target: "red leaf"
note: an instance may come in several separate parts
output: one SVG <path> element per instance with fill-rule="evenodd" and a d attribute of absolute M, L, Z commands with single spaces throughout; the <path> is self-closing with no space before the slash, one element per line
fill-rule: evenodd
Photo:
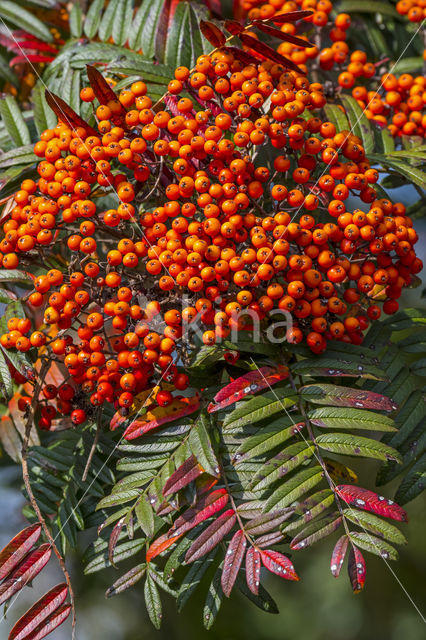
<path fill-rule="evenodd" d="M 264 566 L 271 572 L 276 574 L 285 579 L 298 581 L 299 579 L 290 560 L 284 555 L 277 551 L 271 550 L 260 551 L 261 560 Z"/>
<path fill-rule="evenodd" d="M 205 38 L 209 41 L 212 46 L 216 48 L 222 47 L 226 41 L 226 37 L 223 33 L 213 22 L 201 20 L 200 23 L 200 29 Z"/>
<path fill-rule="evenodd" d="M 245 529 L 251 536 L 263 535 L 277 529 L 282 523 L 293 515 L 294 509 L 290 507 L 289 508 L 277 509 L 266 514 L 262 514 L 252 519 L 246 524 Z"/>
<path fill-rule="evenodd" d="M 58 53 L 57 49 L 53 46 L 47 43 L 40 41 L 36 39 L 28 39 L 18 42 L 21 49 L 31 50 L 38 51 L 46 51 L 56 55 Z"/>
<path fill-rule="evenodd" d="M 229 46 L 226 47 L 226 51 L 233 54 L 234 58 L 238 60 L 245 65 L 249 65 L 254 64 L 256 67 L 260 63 L 259 60 L 249 53 L 238 47 Z"/>
<path fill-rule="evenodd" d="M 299 37 L 289 34 L 285 33 L 280 30 L 263 23 L 262 21 L 255 21 L 254 24 L 258 29 L 267 34 L 284 41 L 288 42 L 297 46 L 305 48 L 310 47 L 314 47 L 315 45 Z"/>
<path fill-rule="evenodd" d="M 228 19 L 224 21 L 224 25 L 228 32 L 232 34 L 233 35 L 238 35 L 244 31 L 244 27 L 236 20 L 230 19 Z"/>
<path fill-rule="evenodd" d="M 47 90 L 45 92 L 46 100 L 49 106 L 54 112 L 59 119 L 72 129 L 80 127 L 84 128 L 87 135 L 93 136 L 97 136 L 97 132 L 86 122 L 63 100 L 56 95 Z"/>
<path fill-rule="evenodd" d="M 121 532 L 124 526 L 126 516 L 122 516 L 124 517 L 120 518 L 113 528 L 113 529 L 109 538 L 108 549 L 108 557 L 110 562 L 113 567 L 114 565 L 114 551 L 118 541 Z"/>
<path fill-rule="evenodd" d="M 146 562 L 148 563 L 158 555 L 174 544 L 174 542 L 178 540 L 184 532 L 183 532 L 178 535 L 169 537 L 169 533 L 164 534 L 161 536 L 151 544 L 146 554 Z"/>
<path fill-rule="evenodd" d="M 35 577 L 43 568 L 47 563 L 51 554 L 51 548 L 48 542 L 29 554 L 10 576 L 0 587 L 0 605 L 10 598 Z"/>
<path fill-rule="evenodd" d="M 330 568 L 333 575 L 336 579 L 339 575 L 346 555 L 349 540 L 346 534 L 338 539 L 333 550 L 331 558 L 331 564 Z"/>
<path fill-rule="evenodd" d="M 15 536 L 3 549 L 0 553 L 0 580 L 3 580 L 21 561 L 28 553 L 40 537 L 41 531 L 41 524 L 34 524 L 24 529 Z"/>
<path fill-rule="evenodd" d="M 278 368 L 266 366 L 254 371 L 251 371 L 236 379 L 221 389 L 214 397 L 214 403 L 210 403 L 208 407 L 208 412 L 213 413 L 240 400 L 245 397 L 276 384 L 282 380 L 287 378 L 289 374 L 286 366 L 279 365 Z"/>
<path fill-rule="evenodd" d="M 217 489 L 209 494 L 201 497 L 194 506 L 190 508 L 179 517 L 175 522 L 173 526 L 169 531 L 169 536 L 179 536 L 190 530 L 222 509 L 228 503 L 228 495 L 225 489 Z"/>
<path fill-rule="evenodd" d="M 233 509 L 229 509 L 216 518 L 200 535 L 192 544 L 185 555 L 185 562 L 190 563 L 209 553 L 232 529 L 236 521 L 236 515 Z"/>
<path fill-rule="evenodd" d="M 256 538 L 256 544 L 259 549 L 272 546 L 281 543 L 284 539 L 284 534 L 280 531 L 274 531 L 276 532 L 271 532 L 260 537 Z"/>
<path fill-rule="evenodd" d="M 191 398 L 183 397 L 185 398 L 176 399 L 169 405 L 166 408 L 158 407 L 152 410 L 149 414 L 157 417 L 148 421 L 139 419 L 135 420 L 128 426 L 123 435 L 126 440 L 132 440 L 162 425 L 190 414 L 198 410 L 200 401 L 198 395 Z"/>
<path fill-rule="evenodd" d="M 290 60 L 280 54 L 271 47 L 251 36 L 242 32 L 239 37 L 243 44 L 251 48 L 251 49 L 265 58 L 273 61 L 281 65 L 298 73 L 302 73 L 299 67 Z"/>
<path fill-rule="evenodd" d="M 348 573 L 352 587 L 354 593 L 359 593 L 363 588 L 365 583 L 366 573 L 366 568 L 365 561 L 361 552 L 357 547 L 352 546 L 349 552 L 348 565 Z"/>
<path fill-rule="evenodd" d="M 175 493 L 187 485 L 194 480 L 204 472 L 194 455 L 191 455 L 172 475 L 167 481 L 163 489 L 163 495 L 166 496 L 170 494 Z"/>
<path fill-rule="evenodd" d="M 225 596 L 229 597 L 241 566 L 246 547 L 246 539 L 244 531 L 240 530 L 235 533 L 228 546 L 223 565 L 221 577 L 221 585 Z"/>
<path fill-rule="evenodd" d="M 297 21 L 313 15 L 314 12 L 310 10 L 306 10 L 302 11 L 298 11 L 283 13 L 275 15 L 271 18 L 269 18 L 264 22 L 272 20 L 275 23 L 280 24 Z"/>
<path fill-rule="evenodd" d="M 118 97 L 100 72 L 94 67 L 90 65 L 86 65 L 87 73 L 89 82 L 100 104 L 106 105 L 110 102 L 117 104 L 117 110 L 119 107 L 119 114 L 125 114 L 125 110 L 119 101 Z"/>
<path fill-rule="evenodd" d="M 59 626 L 66 620 L 70 613 L 72 608 L 70 604 L 66 604 L 58 608 L 29 635 L 24 640 L 40 640 L 46 636 Z"/>
<path fill-rule="evenodd" d="M 19 55 L 12 58 L 9 62 L 9 66 L 11 67 L 17 64 L 26 63 L 28 62 L 33 63 L 45 63 L 52 62 L 55 58 L 54 56 L 50 56 L 38 54 L 34 54 L 28 53 L 30 54 Z"/>
<path fill-rule="evenodd" d="M 261 563 L 259 550 L 254 547 L 250 547 L 247 552 L 246 557 L 246 579 L 247 585 L 253 594 L 258 595 L 259 580 Z"/>
<path fill-rule="evenodd" d="M 108 598 L 119 594 L 133 586 L 142 578 L 146 571 L 146 564 L 141 564 L 134 567 L 127 572 L 115 581 L 113 585 L 110 586 L 105 593 L 105 597 Z"/>
<path fill-rule="evenodd" d="M 10 632 L 9 636 L 9 640 L 23 640 L 33 631 L 64 602 L 68 594 L 68 588 L 65 582 L 54 587 L 43 596 L 19 619 Z"/>
<path fill-rule="evenodd" d="M 408 516 L 404 509 L 393 501 L 385 498 L 372 491 L 351 485 L 340 485 L 335 488 L 336 494 L 347 504 L 352 504 L 361 509 L 375 513 L 377 515 L 393 519 L 399 521 L 408 521 Z"/>

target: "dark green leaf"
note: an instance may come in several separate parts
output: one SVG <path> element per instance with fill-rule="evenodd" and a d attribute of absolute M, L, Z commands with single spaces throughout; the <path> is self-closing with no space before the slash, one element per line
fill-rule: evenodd
<path fill-rule="evenodd" d="M 0 112 L 5 126 L 13 142 L 18 146 L 30 145 L 30 135 L 28 127 L 25 122 L 20 109 L 15 99 L 11 95 L 7 95 L 6 97 L 0 100 Z M 7 4 L 0 1 L 0 15 L 1 13 L 1 4 Z"/>
<path fill-rule="evenodd" d="M 82 12 L 81 5 L 77 2 L 73 2 L 69 15 L 70 33 L 72 37 L 79 38 L 82 34 Z"/>
<path fill-rule="evenodd" d="M 218 614 L 224 595 L 221 586 L 221 568 L 219 568 L 216 573 L 209 587 L 203 611 L 203 625 L 208 630 L 211 628 Z"/>
<path fill-rule="evenodd" d="M 94 0 L 91 3 L 84 21 L 84 33 L 90 40 L 94 37 L 97 32 L 101 20 L 102 12 L 105 2 L 104 0 Z"/>
<path fill-rule="evenodd" d="M 385 538 L 390 541 L 397 544 L 406 544 L 406 538 L 397 527 L 372 513 L 350 508 L 344 509 L 344 514 L 346 518 L 363 529 L 367 529 L 378 537 Z"/>
<path fill-rule="evenodd" d="M 419 495 L 426 487 L 426 454 L 423 454 L 421 458 L 413 465 L 398 488 L 394 499 L 400 504 L 405 504 Z"/>
<path fill-rule="evenodd" d="M 149 572 L 144 587 L 144 595 L 147 611 L 150 619 L 155 628 L 159 629 L 161 625 L 162 613 L 162 608 L 159 591 L 155 582 Z"/>
<path fill-rule="evenodd" d="M 345 109 L 354 135 L 358 136 L 362 141 L 365 152 L 367 155 L 372 153 L 374 148 L 374 137 L 371 128 L 370 122 L 358 103 L 353 97 L 342 93 L 340 97 Z M 374 4 L 374 2 L 367 2 L 366 4 L 370 5 Z M 358 0 L 357 1 L 358 4 L 361 4 L 362 0 L 358 3 Z"/>
<path fill-rule="evenodd" d="M 368 438 L 342 433 L 330 433 L 317 436 L 316 441 L 319 447 L 328 451 L 345 455 L 366 457 L 384 460 L 392 460 L 401 461 L 401 457 L 397 450 L 381 442 Z"/>
<path fill-rule="evenodd" d="M 397 430 L 392 419 L 385 415 L 380 414 L 365 410 L 351 408 L 331 407 L 323 407 L 310 411 L 308 415 L 311 422 L 316 426 L 334 429 L 355 429 L 379 431 L 395 431 Z"/>
<path fill-rule="evenodd" d="M 323 470 L 318 465 L 299 472 L 276 489 L 265 504 L 264 511 L 269 511 L 273 509 L 286 507 L 296 500 L 297 500 L 309 490 L 318 484 L 323 479 Z"/>
<path fill-rule="evenodd" d="M 208 414 L 204 411 L 201 412 L 197 421 L 190 431 L 188 441 L 189 447 L 199 463 L 206 472 L 218 478 L 219 472 L 219 466 L 210 439 L 208 431 L 210 425 Z"/>
<path fill-rule="evenodd" d="M 354 545 L 381 557 L 386 560 L 390 559 L 393 560 L 398 560 L 398 553 L 392 546 L 381 539 L 374 536 L 368 533 L 354 532 L 350 532 L 350 538 Z"/>
<path fill-rule="evenodd" d="M 19 11 L 17 11 L 16 3 L 8 0 L 0 0 L 0 14 L 6 21 L 46 42 L 51 42 L 54 38 L 46 25 L 32 13 L 27 10 L 23 6 L 19 6 Z"/>

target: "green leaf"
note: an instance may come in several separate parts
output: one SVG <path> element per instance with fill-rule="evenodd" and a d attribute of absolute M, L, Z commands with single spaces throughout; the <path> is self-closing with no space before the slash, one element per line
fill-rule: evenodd
<path fill-rule="evenodd" d="M 34 281 L 29 274 L 23 271 L 19 270 L 14 270 L 0 269 L 0 282 L 24 282 L 28 283 L 28 282 L 32 283 Z"/>
<path fill-rule="evenodd" d="M 96 510 L 108 507 L 112 507 L 124 504 L 140 496 L 141 492 L 137 489 L 127 489 L 129 490 L 114 493 L 102 499 L 97 505 Z"/>
<path fill-rule="evenodd" d="M 249 485 L 251 489 L 258 490 L 263 489 L 281 478 L 285 475 L 311 458 L 315 451 L 314 447 L 310 441 L 302 441 L 291 445 L 279 453 L 260 468 Z"/>
<path fill-rule="evenodd" d="M 208 555 L 195 561 L 190 567 L 181 583 L 178 594 L 177 601 L 177 608 L 180 613 L 183 608 L 200 583 L 204 575 L 214 560 L 218 548 L 216 548 Z"/>
<path fill-rule="evenodd" d="M 397 430 L 392 419 L 385 415 L 366 410 L 340 407 L 322 407 L 308 412 L 308 417 L 313 424 L 320 427 L 324 427 L 332 429 L 356 429 L 392 432 Z"/>
<path fill-rule="evenodd" d="M 311 523 L 296 535 L 292 540 L 289 547 L 294 550 L 299 550 L 304 549 L 333 533 L 342 525 L 342 517 L 336 512 L 325 516 Z"/>
<path fill-rule="evenodd" d="M 13 383 L 11 375 L 4 356 L 2 351 L 0 351 L 0 388 L 1 394 L 6 401 L 12 396 L 13 392 Z"/>
<path fill-rule="evenodd" d="M 209 418 L 207 412 L 201 412 L 197 421 L 190 431 L 188 442 L 190 449 L 204 470 L 211 475 L 218 477 L 219 475 L 219 466 L 210 439 L 208 431 L 209 426 Z"/>
<path fill-rule="evenodd" d="M 343 0 L 339 7 L 339 12 L 356 13 L 378 13 L 396 18 L 400 18 L 400 16 L 395 9 L 389 2 L 369 0 Z"/>
<path fill-rule="evenodd" d="M 390 559 L 393 560 L 398 560 L 398 552 L 392 546 L 381 539 L 374 536 L 368 533 L 354 532 L 350 532 L 350 538 L 354 545 L 381 557 L 386 560 Z"/>
<path fill-rule="evenodd" d="M 320 448 L 331 452 L 345 455 L 366 457 L 383 460 L 392 460 L 401 461 L 401 457 L 397 450 L 381 442 L 368 438 L 342 433 L 332 433 L 328 434 L 320 435 L 316 438 L 316 442 Z"/>
<path fill-rule="evenodd" d="M 25 145 L 0 154 L 0 169 L 13 166 L 18 165 L 32 164 L 38 160 L 37 156 L 33 152 L 33 145 Z"/>
<path fill-rule="evenodd" d="M 128 45 L 131 49 L 136 51 L 140 49 L 141 45 L 141 36 L 142 30 L 144 26 L 146 14 L 147 14 L 150 8 L 150 3 L 144 1 L 138 9 L 136 14 L 132 22 L 128 39 Z"/>
<path fill-rule="evenodd" d="M 135 509 L 135 513 L 139 524 L 142 530 L 147 536 L 148 538 L 152 538 L 154 534 L 155 530 L 154 514 L 153 509 L 146 496 L 143 495 L 136 504 Z"/>
<path fill-rule="evenodd" d="M 221 584 L 221 567 L 218 568 L 212 581 L 209 586 L 203 612 L 203 625 L 208 630 L 211 628 L 217 616 L 224 596 Z"/>
<path fill-rule="evenodd" d="M 124 45 L 127 40 L 132 20 L 133 8 L 133 4 L 132 0 L 120 0 L 116 12 L 112 32 L 112 36 L 115 43 L 120 46 Z"/>
<path fill-rule="evenodd" d="M 264 585 L 260 584 L 259 585 L 258 595 L 253 594 L 246 584 L 245 580 L 239 575 L 236 580 L 236 584 L 239 590 L 252 602 L 259 608 L 263 611 L 273 614 L 278 614 L 279 612 L 276 602 L 273 599 L 263 586 Z"/>
<path fill-rule="evenodd" d="M 346 357 L 342 354 L 339 359 L 327 356 L 328 354 L 324 357 L 315 359 L 304 359 L 292 365 L 292 371 L 297 374 L 303 375 L 327 377 L 330 376 L 340 377 L 344 376 L 380 380 L 386 378 L 386 374 L 377 366 L 364 362 L 360 362 L 358 358 L 356 360 L 350 357 Z"/>
<path fill-rule="evenodd" d="M 364 529 L 367 529 L 377 536 L 388 540 L 397 544 L 406 544 L 407 541 L 405 537 L 398 528 L 388 522 L 369 512 L 350 508 L 344 510 L 345 517 L 353 523 Z"/>
<path fill-rule="evenodd" d="M 14 25 L 20 29 L 24 30 L 45 42 L 52 42 L 53 37 L 47 26 L 32 13 L 27 10 L 20 4 L 18 11 L 16 3 L 8 0 L 0 0 L 0 15 L 8 22 Z"/>
<path fill-rule="evenodd" d="M 417 71 L 421 72 L 422 67 L 423 63 L 423 58 L 420 56 L 416 57 L 403 57 L 396 62 L 392 69 L 392 73 L 400 75 L 406 73 L 411 73 Z"/>
<path fill-rule="evenodd" d="M 73 3 L 69 15 L 69 20 L 70 32 L 71 36 L 75 38 L 79 38 L 82 34 L 82 11 L 81 6 L 78 1 Z"/>
<path fill-rule="evenodd" d="M 304 524 L 313 520 L 319 515 L 324 514 L 335 501 L 334 493 L 329 489 L 323 489 L 316 492 L 302 502 L 297 505 L 295 509 L 295 515 L 302 515 L 298 519 L 291 522 L 282 528 L 282 532 L 286 533 L 292 530 L 297 529 Z"/>
<path fill-rule="evenodd" d="M 155 582 L 148 572 L 144 588 L 144 595 L 147 611 L 150 619 L 155 628 L 159 629 L 161 625 L 162 613 L 162 607 L 159 592 Z"/>
<path fill-rule="evenodd" d="M 326 114 L 327 119 L 335 125 L 337 132 L 345 130 L 350 130 L 349 122 L 346 116 L 342 111 L 337 105 L 329 104 L 324 105 L 324 110 Z"/>
<path fill-rule="evenodd" d="M 283 508 L 289 505 L 294 501 L 299 499 L 302 495 L 315 486 L 323 479 L 323 470 L 318 465 L 299 472 L 275 490 L 265 504 L 264 511 L 269 511 L 275 508 Z"/>
<path fill-rule="evenodd" d="M 38 134 L 40 135 L 44 130 L 55 127 L 56 121 L 56 116 L 47 104 L 45 96 L 45 88 L 42 83 L 37 83 L 32 92 L 32 99 L 34 111 L 34 118 Z"/>
<path fill-rule="evenodd" d="M 232 429 L 254 423 L 267 418 L 280 411 L 285 412 L 285 408 L 295 405 L 295 400 L 285 396 L 280 399 L 278 395 L 279 391 L 275 392 L 272 391 L 255 397 L 238 405 L 236 409 L 226 415 L 223 425 L 225 429 Z"/>
<path fill-rule="evenodd" d="M 86 17 L 84 21 L 84 33 L 90 41 L 94 37 L 97 32 L 101 20 L 102 12 L 105 2 L 105 0 L 93 0 L 87 12 Z"/>
<path fill-rule="evenodd" d="M 390 167 L 398 172 L 407 179 L 423 189 L 426 183 L 426 173 L 421 170 L 421 169 L 414 167 L 407 162 L 403 161 L 403 159 L 394 159 L 391 154 L 385 155 L 374 154 L 370 153 L 369 159 L 375 163 L 385 167 Z"/>
<path fill-rule="evenodd" d="M 4 56 L 0 52 L 0 78 L 6 82 L 8 82 L 14 86 L 18 86 L 18 77 L 14 74 L 13 70 L 9 66 L 9 60 Z"/>
<path fill-rule="evenodd" d="M 142 563 L 134 567 L 129 571 L 115 581 L 107 590 L 104 597 L 109 598 L 119 594 L 131 587 L 139 581 L 145 574 L 147 567 L 146 563 Z"/>
<path fill-rule="evenodd" d="M 11 138 L 16 145 L 19 146 L 29 145 L 31 140 L 28 127 L 25 122 L 20 109 L 15 99 L 11 95 L 7 95 L 6 97 L 0 100 L 0 113 L 6 128 Z"/>
<path fill-rule="evenodd" d="M 420 458 L 411 468 L 398 488 L 394 498 L 400 504 L 405 504 L 419 495 L 424 489 L 426 485 L 426 452 Z"/>
<path fill-rule="evenodd" d="M 98 30 L 98 35 L 101 41 L 107 41 L 111 37 L 115 20 L 117 19 L 117 11 L 119 8 L 122 0 L 110 0 L 110 1 L 102 17 Z"/>
<path fill-rule="evenodd" d="M 119 543 L 115 548 L 114 553 L 114 563 L 117 564 L 122 561 L 139 553 L 145 545 L 145 539 L 138 539 L 134 540 L 129 540 L 123 543 Z M 102 541 L 102 545 L 97 553 L 95 552 L 94 556 L 87 565 L 84 571 L 85 575 L 90 574 L 111 566 L 108 556 L 108 542 Z"/>
<path fill-rule="evenodd" d="M 374 148 L 374 138 L 369 120 L 355 99 L 351 96 L 342 93 L 340 97 L 345 108 L 353 133 L 361 139 L 365 150 L 366 155 L 371 154 Z M 373 2 L 367 4 L 375 4 Z"/>
<path fill-rule="evenodd" d="M 193 67 L 197 58 L 203 53 L 202 35 L 199 26 L 199 20 L 193 8 L 189 2 L 178 3 L 171 25 L 166 44 L 165 55 L 165 62 L 173 68 L 182 65 L 186 65 L 189 69 Z"/>
<path fill-rule="evenodd" d="M 422 162 L 426 162 L 426 145 L 416 145 L 409 149 L 393 151 L 393 152 L 389 154 L 389 158 L 409 158 L 416 159 Z"/>
<path fill-rule="evenodd" d="M 155 40 L 157 31 L 157 27 L 164 5 L 164 0 L 150 0 L 149 4 L 147 3 L 149 7 L 149 11 L 144 17 L 144 24 L 141 35 L 140 42 L 144 57 L 153 59 L 155 51 Z"/>
<path fill-rule="evenodd" d="M 241 461 L 245 461 L 256 456 L 263 454 L 281 444 L 296 434 L 302 426 L 294 424 L 291 426 L 284 426 L 292 423 L 288 420 L 283 418 L 263 428 L 259 429 L 259 433 L 243 440 L 234 457 L 234 464 L 238 464 Z"/>

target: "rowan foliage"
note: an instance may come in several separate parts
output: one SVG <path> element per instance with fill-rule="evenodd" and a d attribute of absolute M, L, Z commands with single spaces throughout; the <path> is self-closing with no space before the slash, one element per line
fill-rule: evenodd
<path fill-rule="evenodd" d="M 0 302 L 6 307 L 0 322 L 0 385 L 4 405 L 0 434 L 3 449 L 22 468 L 28 525 L 0 552 L 0 602 L 8 601 L 38 575 L 54 551 L 66 581 L 47 591 L 11 629 L 9 640 L 35 640 L 46 636 L 72 613 L 72 635 L 75 629 L 74 593 L 64 558 L 81 544 L 81 532 L 91 533 L 92 543 L 85 553 L 85 574 L 121 565 L 105 597 L 117 596 L 141 580 L 149 618 L 159 628 L 162 619 L 161 590 L 175 597 L 180 611 L 198 587 L 207 594 L 202 618 L 207 629 L 214 623 L 222 601 L 237 589 L 262 610 L 276 613 L 277 606 L 261 582 L 266 572 L 297 582 L 297 553 L 330 536 L 331 573 L 337 578 L 345 560 L 353 592 L 362 591 L 366 576 L 365 551 L 395 561 L 397 545 L 405 544 L 406 513 L 402 506 L 420 494 L 424 484 L 425 314 L 399 305 L 405 290 L 420 284 L 414 220 L 422 207 L 425 120 L 420 31 L 425 9 L 421 1 L 378 2 L 311 0 L 280 2 L 192 3 L 157 0 L 93 0 L 84 13 L 79 5 L 43 13 L 25 8 L 18 18 L 26 31 L 13 31 L 18 19 L 10 2 L 0 2 L 6 97 L 1 100 L 0 165 L 2 188 Z M 392 200 L 386 190 L 402 182 L 411 182 L 421 199 L 410 207 Z M 377 469 L 376 486 L 366 487 L 356 461 L 367 457 Z M 399 477 L 396 495 L 376 489 Z M 366 38 L 355 29 L 363 20 Z"/>

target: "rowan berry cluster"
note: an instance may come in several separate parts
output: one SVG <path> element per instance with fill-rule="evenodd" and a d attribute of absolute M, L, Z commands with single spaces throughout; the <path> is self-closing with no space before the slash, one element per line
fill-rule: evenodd
<path fill-rule="evenodd" d="M 400 15 L 406 15 L 409 21 L 416 23 L 420 22 L 426 18 L 426 0 L 399 0 L 396 5 L 396 9 Z"/>
<path fill-rule="evenodd" d="M 255 0 L 247 0 L 241 4 L 252 20 L 270 18 L 283 12 L 309 9 L 313 11 L 312 15 L 304 18 L 308 31 L 311 24 L 316 26 L 319 38 L 314 46 L 304 48 L 290 42 L 282 42 L 277 50 L 307 71 L 317 59 L 323 73 L 338 69 L 337 84 L 343 89 L 352 90 L 352 94 L 359 102 L 368 118 L 388 127 L 394 137 L 402 135 L 414 135 L 425 137 L 426 119 L 424 115 L 425 97 L 425 76 L 414 77 L 407 73 L 396 77 L 392 74 L 386 74 L 379 78 L 377 68 L 379 64 L 368 61 L 366 52 L 359 50 L 351 52 L 346 41 L 347 31 L 351 24 L 350 14 L 340 13 L 333 19 L 330 15 L 333 9 L 333 3 L 329 0 L 300 0 L 285 2 L 278 0 L 264 4 Z M 424 17 L 426 9 L 425 0 L 402 0 L 396 5 L 399 13 L 406 14 L 414 22 L 420 22 Z M 281 31 L 292 36 L 296 35 L 296 25 L 292 22 L 280 24 Z M 365 84 L 359 84 L 364 79 Z"/>
<path fill-rule="evenodd" d="M 352 90 L 352 95 L 358 102 L 368 118 L 388 128 L 394 137 L 398 137 L 402 135 L 415 135 L 424 137 L 426 132 L 426 116 L 424 110 L 426 95 L 426 78 L 422 76 L 413 77 L 410 73 L 403 74 L 398 77 L 393 74 L 387 73 L 381 77 L 379 90 L 369 91 L 363 86 L 355 86 Z"/>
<path fill-rule="evenodd" d="M 44 131 L 34 150 L 39 159 L 37 181 L 23 180 L 0 243 L 2 268 L 23 268 L 48 248 L 65 242 L 71 254 L 68 269 L 52 268 L 36 277 L 27 304 L 43 310 L 43 320 L 34 332 L 28 319 L 11 318 L 1 342 L 5 348 L 26 351 L 34 348 L 65 367 L 70 380 L 58 388 L 50 383 L 43 390 L 46 401 L 41 411 L 40 426 L 49 429 L 58 411 L 79 425 L 105 401 L 127 411 L 138 393 L 153 386 L 157 375 L 172 385 L 172 391 L 186 388 L 189 379 L 174 363 L 182 345 L 182 325 L 201 319 L 204 344 L 212 345 L 236 330 L 251 329 L 254 315 L 265 327 L 273 323 L 273 311 L 289 312 L 295 320 L 286 337 L 292 343 L 306 342 L 314 353 L 322 352 L 331 338 L 359 344 L 371 319 L 397 311 L 400 292 L 423 267 L 413 248 L 418 238 L 403 205 L 376 197 L 377 170 L 371 168 L 360 139 L 323 118 L 321 110 L 326 101 L 322 85 L 272 62 L 247 63 L 238 55 L 224 49 L 199 57 L 195 69 L 177 68 L 161 110 L 152 101 L 142 80 L 96 107 L 96 129 L 72 124 L 65 111 L 57 127 Z M 115 194 L 117 205 L 106 210 L 97 200 L 105 193 Z M 169 388 L 156 395 L 157 404 L 166 405 L 174 400 Z M 358 196 L 363 207 L 348 210 L 346 202 L 350 195 Z M 81 100 L 94 103 L 95 92 L 89 87 L 82 89 Z M 265 150 L 272 161 L 270 169 L 255 159 Z M 175 302 L 186 293 L 190 302 L 180 311 Z M 144 306 L 137 302 L 142 291 L 152 300 Z M 21 399 L 23 410 L 30 399 Z M 307 109 L 319 115 L 304 115 Z"/>

